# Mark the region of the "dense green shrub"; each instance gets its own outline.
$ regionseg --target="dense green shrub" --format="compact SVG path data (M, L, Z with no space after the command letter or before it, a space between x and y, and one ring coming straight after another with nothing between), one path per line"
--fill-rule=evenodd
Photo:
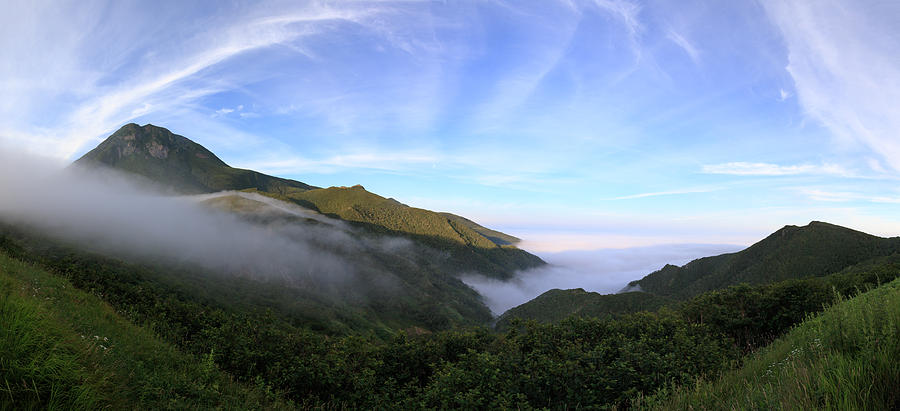
M887 410L900 408L900 370L897 366L897 359L900 355L900 279L851 299L838 298L833 306L820 315L809 318L782 338L749 357L740 368L725 373L720 378L705 380L659 392L652 396L640 398L632 404L638 408L665 410L680 409L749 409L782 410L806 409L837 410L859 409L866 410Z
M5 252L38 262L81 289L97 295L134 323L147 325L163 339L223 371L272 395L281 395L304 407L371 408L396 407L408 409L435 408L563 408L624 406L634 399L672 385L687 384L705 375L710 378L740 362L742 355L768 343L806 317L832 303L842 293L853 293L897 276L900 271L900 257L894 256L868 262L827 277L793 280L769 285L739 286L708 293L673 308L609 318L573 318L549 324L512 321L507 332L497 333L484 328L457 329L432 333L420 329L351 335L322 327L322 331L247 296L263 286L247 282L238 290L197 288L186 278L182 283L162 281L153 269L77 252L37 254L8 241L0 243ZM236 301L230 306L209 293L221 291Z

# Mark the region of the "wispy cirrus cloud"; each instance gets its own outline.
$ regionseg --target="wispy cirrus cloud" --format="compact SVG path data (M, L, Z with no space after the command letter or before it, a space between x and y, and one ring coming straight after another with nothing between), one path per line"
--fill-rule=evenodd
M788 64L786 69L794 81L798 99L807 114L830 129L833 134L845 142L859 143L878 155L896 172L900 170L900 140L897 133L900 128L900 118L896 110L896 102L900 100L900 61L896 57L900 52L900 39L896 23L900 18L900 3L871 0L831 1L766 1L762 3L771 20L782 33L787 49Z
M40 64L33 50L52 49L55 39L67 39L67 48L81 54L75 58L63 59L33 72L26 72L13 65L0 65L0 73L6 85L17 91L14 97L35 105L47 104L55 100L65 101L66 105L51 119L42 119L48 126L38 127L17 121L23 113L7 99L0 104L0 121L4 119L0 137L24 142L34 151L57 157L69 157L88 142L95 141L131 119L155 113L166 113L205 97L254 80L246 77L227 80L208 76L207 72L221 63L252 51L288 43L332 29L335 22L364 24L368 18L384 10L376 7L348 7L336 8L315 4L298 6L291 9L271 9L265 4L241 17L223 16L206 30L196 32L185 39L160 38L159 44L143 44L141 37L135 37L133 43L146 45L145 56L126 60L110 57L128 54L128 38L100 45L106 35L136 36L141 33L127 32L108 33L99 19L71 19L64 11L85 9L97 15L103 15L104 5L97 3L72 2L28 7L31 18L42 21L42 25L60 28L58 35L45 42L46 33L34 32L34 38L23 39L23 33L0 31L4 39L18 39L20 44L10 43L0 55L7 62L15 61L26 66ZM126 10L112 16L117 19L133 21L138 25L152 22L145 19L135 19L133 13L154 13L148 10ZM22 16L9 12L1 25L14 31L18 26L5 23ZM56 86L50 87L40 77L49 73ZM107 64L101 71L93 66L101 62ZM67 83L74 85L78 93L72 94ZM82 33L77 36L66 35L66 31ZM117 46L123 49L103 49ZM277 14L266 15L266 10Z
M826 202L863 202L889 204L900 204L900 196L879 195L875 195L858 192L848 191L837 191L808 188L797 188L798 192L812 200Z
M624 0L593 0L590 2L597 7L610 13L624 25L633 41L637 42L640 35L643 30L644 26L640 19L639 15L642 8L640 4L634 1Z
M391 172L408 172L417 168L422 165L428 165L440 162L440 157L432 153L422 152L383 152L368 150L362 152L339 154L324 157L310 158L296 155L287 157L283 155L274 155L267 159L245 161L237 165L243 168L252 169L278 175L301 175L311 173L327 173L350 169L364 169Z
M667 34L667 38L681 48L690 58L695 64L699 64L699 60L700 54L699 50L689 41L681 34L673 30L669 30Z
M610 200L623 200L638 199L652 197L665 196L689 194L706 193L720 190L720 187L698 187L696 188L692 188L676 190L672 190L653 192L642 193L629 195L610 198Z
M813 164L790 165L782 165L770 163L754 162L727 162L729 163L711 164L702 166L702 172L708 174L720 174L744 176L782 176L808 174L814 174L844 176L851 176L852 174L842 166L834 164L812 165Z

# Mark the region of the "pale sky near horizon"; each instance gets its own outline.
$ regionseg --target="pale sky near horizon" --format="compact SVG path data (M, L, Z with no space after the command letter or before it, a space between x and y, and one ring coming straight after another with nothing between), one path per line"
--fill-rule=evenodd
M204 145L230 164L323 186L362 184L371 191L417 207L457 213L525 239L524 248L536 251L635 247L677 243L749 245L785 225L821 220L884 236L900 236L900 24L900 3L879 1L644 1L632 0L244 2L6 1L0 21L0 143L66 161L77 158L127 122L158 124Z

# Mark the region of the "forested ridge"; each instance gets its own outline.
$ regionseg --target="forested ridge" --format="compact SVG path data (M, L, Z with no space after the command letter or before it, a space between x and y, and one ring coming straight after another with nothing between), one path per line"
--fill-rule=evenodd
M872 261L900 253L900 238L883 238L831 224L814 221L805 226L786 226L747 248L737 252L696 259L682 266L667 265L660 269L630 283L626 288L629 292L605 295L581 290L551 290L534 299L509 310L500 317L497 325L502 326L513 318L533 319L544 322L557 321L570 315L593 316L605 316L647 310L655 310L660 307L679 303L708 292L739 285L761 285L791 280L826 276L858 264L868 264Z
M337 407L464 408L468 407L571 408L626 407L638 399L700 378L713 379L720 373L738 367L748 355L769 344L812 313L819 312L830 304L892 280L900 274L900 257L894 255L865 262L828 276L791 280L765 285L742 285L706 293L671 308L605 318L575 317L548 324L513 321L506 332L496 332L484 327L465 328L429 333L411 329L369 334L325 334L293 323L286 315L254 304L227 306L186 289L172 288L149 277L135 266L85 254L33 255L7 237L1 244L5 259L27 260L75 286L104 300L121 316L144 327L185 354L207 359L237 382L270 393L271 400L294 407Z

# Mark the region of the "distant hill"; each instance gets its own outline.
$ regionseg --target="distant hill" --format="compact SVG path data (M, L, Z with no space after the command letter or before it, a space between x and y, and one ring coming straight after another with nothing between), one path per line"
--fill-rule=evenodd
M746 249L739 252L697 259L681 267L669 265L639 280L631 282L628 286L639 286L642 291L677 298L687 298L704 292L742 283L756 284L769 283L795 278L827 275L854 264L876 257L889 255L900 250L900 238L883 238L828 223L814 221L806 226L786 226Z
M257 192L263 195L290 202L329 216L352 222L375 233L401 235L439 250L448 252L457 272L476 272L496 278L511 278L517 270L530 268L545 264L541 259L514 246L519 240L512 236L486 228L468 219L448 213L440 213L408 206L397 201L366 191L362 186L319 188L298 181L269 176L255 171L232 168L207 149L183 136L177 135L164 128L149 124L142 126L128 123L74 163L79 166L102 166L137 175L185 194L209 193L228 190Z
M229 190L256 189L268 192L287 193L318 188L297 181L270 176L251 170L232 168L204 147L182 136L173 133L167 129L149 124L142 126L132 123L124 126L110 136L98 146L77 160L75 164L81 166L90 166L101 165L145 177L151 180L172 188L181 193L193 194Z
M605 295L578 288L565 290L553 289L546 292L526 303L508 310L500 316L495 326L499 330L506 329L512 319L517 318L547 323L564 319L570 316L591 317L606 317L618 314L623 314L644 311L654 311L665 305L675 301L669 298L642 292L633 292Z
M542 322L558 321L572 315L600 317L631 312L656 310L663 305L688 299L710 291L723 289L738 284L770 284L792 279L824 276L839 272L851 266L900 252L900 238L883 238L828 223L814 221L803 227L788 225L742 251L697 259L681 267L669 265L638 280L630 282L626 289L644 291L607 295L586 292L580 289L566 290L551 290L503 314L497 322L497 327L502 328L513 318L533 319Z

